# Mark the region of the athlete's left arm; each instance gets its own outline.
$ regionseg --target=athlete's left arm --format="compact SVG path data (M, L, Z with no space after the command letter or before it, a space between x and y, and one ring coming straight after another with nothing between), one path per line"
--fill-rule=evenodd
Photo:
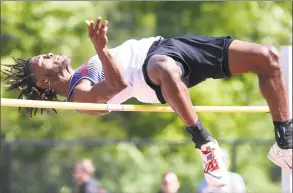
M95 48L103 67L105 78L105 80L98 82L94 85L90 85L88 81L81 81L75 88L73 92L72 97L75 102L98 103L107 103L112 97L116 95L127 87L128 83L119 64L118 63L109 51L107 47L108 40L107 37L107 26L108 22L106 21L101 25L101 17L99 17L95 26L93 21L86 20L86 24L88 25L89 36ZM79 110L75 110L81 113L92 115L100 115L107 114L109 111L97 111Z
M121 88L121 91L127 87L128 85L127 79L125 77L122 69L121 66L115 59L107 47L108 41L107 35L108 25L108 21L104 21L103 25L101 22L101 17L98 17L97 21L94 27L94 21L89 21L87 20L86 22L88 26L89 36L95 48L103 67L104 74L105 78L105 82L107 86L111 89L117 90L117 88Z

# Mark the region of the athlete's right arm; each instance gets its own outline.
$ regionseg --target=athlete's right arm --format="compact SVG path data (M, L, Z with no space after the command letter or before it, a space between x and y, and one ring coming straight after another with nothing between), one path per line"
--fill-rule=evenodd
M105 103L114 96L120 92L125 88L121 87L109 87L105 81L105 80L99 82L93 85L92 85L90 81L84 79L80 81L78 85L74 88L71 99L73 102L88 103L101 103L99 104ZM101 111L81 110L76 110L77 112L90 115L101 115L109 113L109 111Z

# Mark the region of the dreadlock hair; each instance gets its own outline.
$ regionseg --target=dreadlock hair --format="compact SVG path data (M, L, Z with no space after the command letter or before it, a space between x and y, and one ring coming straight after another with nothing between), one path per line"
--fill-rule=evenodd
M37 100L54 101L58 101L57 95L54 90L49 89L43 89L38 86L37 85L34 78L34 74L31 72L30 68L31 62L30 64L30 59L26 59L16 58L12 57L17 64L10 64L2 65L7 67L7 69L2 69L1 67L1 72L8 76L4 80L9 84L4 86L8 87L6 91L17 90L20 94L17 99ZM31 117L37 113L39 108L23 107L19 107L19 112L22 108L26 114ZM49 111L53 111L56 113L58 112L54 109L46 108L48 109L41 108L40 111L41 115L45 110L48 114Z

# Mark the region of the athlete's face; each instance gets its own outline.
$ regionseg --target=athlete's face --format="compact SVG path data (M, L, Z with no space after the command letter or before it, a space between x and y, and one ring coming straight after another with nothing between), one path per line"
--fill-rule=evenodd
M30 60L31 66L32 71L35 77L37 84L41 87L47 87L42 84L48 80L51 82L57 79L64 74L64 71L69 71L69 67L71 66L71 61L70 57L61 55L55 55L51 53L47 53L49 54L44 54L32 57Z

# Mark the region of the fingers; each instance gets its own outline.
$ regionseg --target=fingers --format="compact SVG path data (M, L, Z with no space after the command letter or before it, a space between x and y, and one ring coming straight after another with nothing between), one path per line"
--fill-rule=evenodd
M93 37L94 35L94 22L91 20L92 21L86 20L85 21L88 26L88 33L89 37Z
M94 21L92 20L88 21L90 20L85 20L85 22L88 26L89 35L91 38L98 34L98 33L102 33L100 34L105 35L107 33L108 27L108 22L106 19L102 25L101 22L102 24L102 19L103 18L99 17L98 16L96 24L94 26Z
M106 35L108 28L108 22L106 19L102 25L101 24L100 32L102 35Z
M90 21L89 20L85 20L85 23L89 26L90 25Z
M101 17L98 17L95 27L95 34L97 34L101 26Z

